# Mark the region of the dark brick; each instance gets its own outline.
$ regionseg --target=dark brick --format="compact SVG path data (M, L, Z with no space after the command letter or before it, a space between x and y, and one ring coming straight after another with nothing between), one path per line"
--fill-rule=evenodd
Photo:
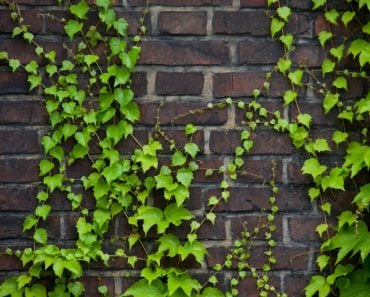
M39 171L38 166L39 161L31 159L13 159L9 158L5 160L0 160L0 182L14 183L15 182L19 183L30 182L34 182L39 180L38 175Z
M239 63L244 64L252 64L250 65L259 64L275 64L278 60L278 59L284 55L284 51L281 45L277 41L263 40L252 40L248 41L244 41L240 42L238 47L239 59Z
M152 0L151 3L153 5L157 5L176 6L223 6L232 5L232 0ZM131 2L136 3L140 1L141 0L129 0L129 4Z
M267 7L267 1L265 0L241 0L240 3L241 7L244 8L261 7Z
M298 184L307 184L312 182L311 176L303 174L301 171L301 167L303 166L303 162L301 163L296 161L292 161L288 163L288 179L289 183Z
M197 163L199 167L199 170L194 173L194 182L197 183L210 183L221 182L223 179L223 175L222 173L218 171L219 167L223 165L223 161L221 160L213 159L200 159ZM213 169L214 173L210 176L205 177L205 173L207 169Z
M199 95L202 93L203 89L204 78L202 73L187 73L165 72L158 72L156 78L156 94L161 95Z
M233 12L217 11L214 13L213 24L213 32L216 34L248 34L254 36L268 36L270 33L269 27L270 21L265 12L261 11L239 11Z
M146 73L140 72L135 72L133 75L132 79L132 83L131 86L133 91L135 95L135 97L141 97L147 94L147 80Z
M307 218L309 217L295 217L293 218L289 218L288 221L289 233L291 240L300 242L315 241L319 241L320 239L318 234L315 230L318 225L324 223L324 219L315 217Z
M206 35L207 16L207 12L183 12L165 11L161 11L158 15L158 29L161 34L182 35Z
M290 297L300 297L304 295L304 289L309 283L310 277L308 276L303 276L287 275L284 277L285 291Z
M222 125L227 121L228 117L227 109L221 109L215 108L210 110L206 108L204 103L182 102L165 102L160 109L159 118L161 125L167 125L171 124L176 125L185 125L192 122L195 125ZM142 103L140 107L142 117L140 121L146 125L152 125L156 124L156 119L159 103Z
M0 271L6 271L17 270L21 270L22 268L22 266L20 260L14 256L11 256L3 254L0 253Z
M254 146L248 154L268 154L272 155L277 154L289 154L293 152L290 139L287 135L282 134L272 130L264 130L260 129L256 131L258 132L252 134L251 138L254 142ZM222 154L234 154L236 147L241 145L240 136L241 131L237 130L231 130L229 131L212 131L210 137L210 146L211 150L215 153ZM225 141L226 138L229 141Z
M244 279L239 281L237 288L239 291L238 297L259 297L259 291L257 288L255 279L251 277L247 277ZM280 278L277 276L270 276L269 279L269 285L271 285L275 287L277 292L281 291L280 290Z
M11 124L22 124L33 125L48 124L48 116L46 111L41 101L0 101L0 124L4 125Z
M1 211L30 211L34 209L36 204L36 200L35 198L37 193L37 189L32 187L12 187L0 186L0 202L1 208L0 206Z
M256 160L254 159L246 158L245 163L241 169L241 171L237 178L239 182L263 183L268 182L272 180L272 174L273 164L275 161L276 165L275 175L276 173L275 180L277 182L282 182L282 163L280 160L260 159Z
M7 154L28 153L30 154L35 153L39 153L41 150L40 145L38 141L37 131L21 130L6 130L0 131L0 140L1 138L0 147L0 154Z
M323 61L326 57L327 55L325 51L321 47L312 45L301 45L296 47L296 49L292 54L292 58L295 63L301 65L305 65L309 67L321 67L321 65Z
M154 65L224 65L229 63L230 55L229 50L225 42L217 41L196 41L198 42L190 41L143 41L142 46L142 53L139 61L141 64Z
M42 29L42 21L38 11L34 10L28 10L22 9L21 13L24 20L25 24L29 25L29 31L33 33L39 33ZM14 27L18 25L14 22L13 22L10 16L10 12L7 10L0 10L0 32L8 33L12 32Z
M115 291L114 290L114 279L111 275L111 277L93 276L84 276L78 281L81 281L84 285L85 289L84 296L93 297L99 297L102 295L98 292L97 288L100 286L107 286L109 295L113 295Z
M180 130L176 129L164 129L162 130L169 139L173 139L175 142L177 149L183 150L185 144L189 142L189 140L182 129ZM195 133L192 138L192 142L198 145L198 146L200 150L199 154L203 153L204 141L204 134L202 130L200 130ZM165 142L162 146L163 146L163 153L169 153L171 152L169 143Z
M28 93L29 91L29 87L27 81L27 75L24 73L18 72L14 73L2 71L1 73L0 71L0 94L12 93L15 94L24 93Z

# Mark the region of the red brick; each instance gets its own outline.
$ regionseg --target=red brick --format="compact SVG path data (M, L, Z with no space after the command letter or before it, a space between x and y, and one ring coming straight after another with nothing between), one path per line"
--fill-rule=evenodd
M12 183L16 182L19 183L30 182L34 182L39 180L38 176L39 172L38 165L39 161L31 159L22 159L8 158L5 160L0 160L0 182Z
M289 218L288 221L290 239L294 241L303 242L312 241L316 241L316 242L320 240L320 238L317 232L315 232L316 227L320 224L324 223L324 219L315 217L313 218L303 217L296 217L292 218Z
M114 293L114 279L113 277L91 276L84 276L78 281L81 281L84 285L85 289L84 296L95 297L99 297L102 295L98 292L97 288L100 286L107 286L109 295L113 295Z
M267 7L267 1L265 0L241 0L240 3L241 7L244 8L261 7Z
M158 15L158 29L161 34L182 35L206 35L207 16L207 12L184 12L164 11L160 11Z
M0 131L0 140L1 138L0 147L0 154L14 154L21 153L26 154L39 153L41 150L40 145L38 139L37 131L23 130L6 130Z
M141 97L147 94L147 80L146 73L140 72L135 72L132 77L132 81L131 86L134 93L135 97Z
M14 256L11 256L3 254L2 255L0 251L0 271L6 271L17 270L21 270L22 268L22 266L20 260Z
M309 283L310 277L308 276L302 276L288 275L284 277L285 291L290 297L300 297L304 295L304 289Z
M183 150L185 144L189 142L189 138L187 137L182 129L178 130L179 129L162 129L162 130L169 139L173 139L175 142L177 149ZM199 154L201 154L203 150L204 144L204 136L203 131L200 130L195 133L192 138L192 142L198 145L198 146L200 150ZM162 146L163 146L163 152L161 153L171 153L171 151L169 147L171 145L167 142L164 142ZM162 139L161 137L158 139Z
M258 290L256 284L256 280L251 277L247 277L244 279L239 281L237 288L239 291L238 297L259 297L260 295L260 290ZM281 291L280 290L280 278L277 276L270 276L269 281L269 285L271 285L275 287L277 292ZM275 294L271 295L267 295L270 296L275 296Z
M0 71L0 94L13 93L13 94L26 93L29 91L29 87L27 81L27 75L24 73L18 72L14 73L2 71L1 73Z
M321 65L323 61L326 57L327 55L325 51L321 47L312 45L300 45L296 47L296 49L292 54L292 58L295 63L301 65L305 65L309 67L321 67Z
M171 124L176 125L185 125L189 123L196 125L222 125L227 121L228 117L227 109L225 108L220 109L216 108L208 110L204 103L188 102L165 102L161 108L159 113L161 125L167 125ZM147 125L152 125L156 124L156 119L159 103L144 103L140 105L141 115L141 123Z
M232 5L232 0L152 0L150 5L157 5L176 6L223 6ZM132 1L132 2L137 3L137 2L142 3L137 0L129 0L129 4Z
M270 21L269 19L263 11L239 11L233 12L219 11L214 12L213 25L213 32L216 34L247 34L255 36L268 36L270 33L269 27Z
M254 159L246 158L245 163L241 169L241 173L238 176L238 182L245 182L250 183L248 182L256 183L254 182L261 183L268 182L272 180L272 174L273 162L277 163L276 164L275 179L276 182L282 182L282 164L280 160L275 160L275 161L268 159L260 159L256 160Z
M142 46L142 53L139 61L141 64L154 65L224 65L229 63L230 57L229 50L226 43L221 41L147 41L143 41Z
M34 209L36 204L36 200L35 198L37 193L37 189L32 187L22 187L16 186L18 187L12 186L7 187L2 185L0 188L0 211L30 211Z
M38 11L34 10L28 10L22 9L21 13L24 20L25 24L29 25L29 31L33 33L39 33L42 29L42 21L40 16L39 15ZM10 16L10 12L7 10L0 10L0 32L9 33L13 31L13 28L17 26L17 23L12 21L11 17Z
M0 101L0 124L4 125L11 124L18 124L37 125L48 124L48 116L46 110L43 105L41 101Z
M289 183L298 184L307 184L312 182L312 180L310 176L302 173L301 168L303 166L303 162L305 161L300 162L294 161L292 161L288 163L288 181Z
M290 139L287 135L282 134L272 130L260 129L253 133L250 139L254 141L254 146L248 154L257 154L255 155L268 154L272 155L279 154L289 154L293 152ZM215 153L222 154L234 154L236 147L241 145L240 136L241 131L237 130L231 130L229 131L212 131L210 137L210 146L211 150ZM225 141L226 138L229 141Z
M156 94L161 95L200 95L203 90L204 78L202 73L188 73L166 72L158 72L156 78Z
M244 41L240 42L238 47L239 59L239 64L249 64L253 65L258 64L275 64L284 54L283 48L280 43L274 40L273 41L267 40L252 40L248 41Z
M199 167L199 170L194 173L194 183L210 183L221 182L223 179L223 175L222 173L218 171L219 167L223 165L223 161L222 160L214 159L200 159L197 163ZM213 169L214 173L210 176L205 176L205 173L207 169Z

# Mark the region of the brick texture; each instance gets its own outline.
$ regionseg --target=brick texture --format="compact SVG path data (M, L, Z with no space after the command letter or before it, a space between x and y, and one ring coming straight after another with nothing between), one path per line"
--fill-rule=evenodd
M261 89L261 101L269 111L279 110L283 115L294 120L299 113L296 106L283 107L280 96L291 85L284 76L272 74L269 90L262 89L266 74L285 52L280 44L271 38L269 25L272 9L267 9L267 0L152 0L146 22L148 31L141 44L142 50L137 71L132 80L132 87L142 115L133 136L142 144L155 134L154 126L159 121L165 134L176 140L176 146L182 149L186 141L184 126L189 123L196 125L198 130L191 140L201 148L197 163L200 169L194 175L194 183L191 187L188 208L201 220L200 214L208 207L208 197L220 195L219 184L227 175L218 169L232 160L236 147L241 145L240 132L246 119L245 112L237 108L215 108L222 99L230 97L248 104L253 98L253 89ZM305 157L294 149L288 137L260 125L251 137L255 144L249 155L243 157L244 164L240 169L240 174L231 187L229 201L216 207L217 220L214 226L208 222L202 225L198 236L210 249L204 266L188 261L183 265L202 280L207 280L213 265L224 261L232 241L240 237L245 224L250 228L256 226L263 208L269 210L270 184L275 163L275 181L279 189L276 203L280 210L273 238L278 242L274 252L278 262L273 268L271 277L273 286L293 297L304 296L303 290L316 268L312 255L321 242L314 228L323 221L321 215L305 194L312 183L300 170ZM41 136L49 129L49 121L40 90L29 91L26 74L20 69L13 73L0 60L0 282L8 275L18 274L22 268L18 260L3 253L8 246L18 250L33 244L31 234L22 232L22 220L34 210L40 180L38 164L42 156ZM329 27L320 10L311 13L312 0L289 0L289 4L293 10L287 30L298 38L291 56L295 64L304 64L312 69L319 69L327 54L315 39L320 29ZM47 49L57 51L57 64L68 56L61 45L67 40L61 24L39 14L49 12L63 19L67 12L53 0L16 0L22 9L25 23L30 24L30 30ZM85 266L88 274L80 280L87 286L84 296L98 297L96 286L107 285L109 295L119 295L136 280L136 270L131 278L121 277L130 267L126 260L114 258L109 268L97 262ZM75 228L77 217L63 193L55 191L49 201L53 209L51 216L39 226L48 228L50 238L54 243L73 246L77 236ZM0 51L5 50L25 63L32 59L41 60L34 53L32 45L11 38L13 24L6 10L0 8ZM300 111L313 113L313 135L330 135L339 124L332 115L323 113L320 99L302 90L299 94ZM113 1L118 15L126 18L129 24L129 35L139 33L141 13L146 0ZM105 249L113 254L116 246L108 239L129 236L130 232L126 218L118 215L109 230ZM264 266L266 248L262 244L263 234L259 234L249 262L260 269ZM78 179L91 171L88 161L79 161L67 170L68 177ZM249 277L239 283L239 297L259 296L253 280ZM343 97L350 100L362 97L368 88L362 80L352 79L349 90L351 97ZM349 204L355 193L340 194L333 204L333 215ZM116 148L123 154L130 154L138 146L134 138L120 141ZM234 264L230 269L220 275L219 287L226 288L231 276L238 273ZM84 196L83 208L94 209L95 203L92 193L88 191ZM160 164L169 164L169 143L163 142L164 150L160 157ZM155 205L167 205L159 190L153 197ZM191 226L186 225L175 233L183 240ZM99 154L101 150L95 138L92 142L92 154ZM343 35L353 31L351 27L337 30ZM151 233L151 242L145 242L150 249L157 238ZM82 185L72 186L75 193L83 192ZM97 18L92 11L88 20L92 25ZM347 57L342 63L355 67L352 60ZM205 176L207 167L214 170L210 177ZM140 249L138 256L145 258L144 252ZM330 83L333 79L327 75L326 82Z

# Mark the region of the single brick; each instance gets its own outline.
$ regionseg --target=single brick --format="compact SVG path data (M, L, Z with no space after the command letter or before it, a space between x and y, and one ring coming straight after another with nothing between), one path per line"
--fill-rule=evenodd
M37 131L23 130L6 130L0 131L0 140L1 138L0 147L0 154L15 154L20 153L25 154L40 153L41 149L38 139Z
M281 45L278 41L272 40L274 41L266 40L260 40L252 39L254 40L243 41L238 44L238 54L239 64L248 64L252 65L261 64L274 64L284 55L284 51Z
M309 284L310 276L302 275L286 275L284 278L285 289L284 291L291 297L301 297L304 291L305 287Z
M34 187L30 187L8 186L10 187L4 186L0 186L0 199L1 211L30 211L34 209L36 204L36 200L35 198L38 190Z
M139 60L141 64L154 65L224 65L229 63L230 59L230 53L226 42L220 41L143 41L142 46L142 52L140 60Z
M39 172L38 165L39 161L32 159L16 159L8 158L5 160L0 160L0 182L9 183L17 182L20 183L30 182L34 182L39 180L38 176Z
M166 72L158 72L156 76L156 94L161 95L199 95L203 92L204 77L202 73L188 73Z
M237 11L233 12L229 11L215 11L213 19L213 32L216 34L247 34L255 36L268 36L270 33L269 27L270 21L269 19L263 11Z
M315 231L317 226L324 223L324 219L315 217L314 218L302 217L293 217L288 219L289 236L292 241L304 242L311 241L316 241L316 242L320 241L319 234Z
M165 11L161 11L158 15L158 29L161 34L184 35L206 35L207 16L207 12L183 12Z
M4 125L11 124L18 124L37 125L48 124L48 115L41 101L0 101L0 124Z
M27 76L26 73L18 72L14 73L6 71L1 71L0 74L0 94L15 93L13 94L25 93L29 93L29 88L27 80Z
M232 5L233 0L151 0L151 4L154 5L179 6L223 6ZM131 2L139 2L139 0L129 0L129 4Z

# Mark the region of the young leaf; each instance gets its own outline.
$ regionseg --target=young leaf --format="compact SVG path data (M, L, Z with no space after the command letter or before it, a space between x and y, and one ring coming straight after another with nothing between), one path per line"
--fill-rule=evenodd
M295 101L298 95L298 93L292 90L288 90L286 91L285 92L283 96L284 102L284 104L285 106L290 104Z
M324 173L327 168L327 166L321 165L317 159L315 158L310 158L305 161L303 166L302 168L302 172L306 174L310 174L313 178L314 179L323 173Z
M271 32L272 37L274 37L276 34L277 33L281 31L285 24L284 22L279 20L280 19L274 18L273 18L271 22L270 30Z
M325 97L323 103L323 105L325 113L327 113L338 103L339 99L339 94L333 94L329 92L328 92Z
M339 16L339 14L336 9L331 9L331 10L326 12L325 15L325 19L329 22L335 25L337 25L337 19Z
M318 38L322 47L325 47L326 42L333 37L333 34L331 32L325 31L321 31Z
M298 70L293 71L295 72L290 72L288 76L288 77L292 83L298 86L302 86L302 83L301 83L303 75L303 71L298 69Z
M172 163L171 161L172 166L180 166L184 164L185 164L186 160L186 157L184 155L181 151L177 151L173 154L172 159Z
M194 159L195 158L197 154L200 150L198 145L194 143L186 143L184 147L184 151L188 154Z
M54 163L48 160L45 159L43 160L39 163L40 173L39 175L42 176L46 174L51 171L54 167L55 166Z
M312 9L314 10L326 4L326 0L312 0L312 1L314 5Z
M332 139L337 145L341 143L346 141L348 137L349 136L347 132L343 132L338 130L333 133Z
M333 62L333 61L329 59L325 59L322 64L321 67L323 76L325 76L325 74L333 72L335 68L335 62Z
M194 125L190 123L191 124L187 124L185 128L185 134L188 136L194 134L197 130L196 126L194 126Z
M79 4L71 5L70 8L70 12L78 18L81 19L87 19L86 15L88 11L89 8L87 4L84 0L83 0L78 3Z
M83 23L81 23L76 20L69 20L65 26L64 27L66 33L70 39L71 40L72 40L75 34L82 31L83 25Z
M9 66L12 70L14 72L18 69L20 65L20 61L17 59L10 59L8 63L9 63Z
M353 20L353 19L356 15L357 14L353 11L345 11L342 16L341 19L342 23L347 27L348 23Z
M37 217L41 217L44 221L46 219L49 214L51 210L51 206L46 204L38 206L35 210L35 214Z
M333 86L339 89L346 89L344 90L348 91L348 86L347 79L343 77L340 76L336 78L333 82Z
M46 230L42 228L37 228L35 232L33 236L33 237L36 242L41 244L44 245L46 244L48 236Z
M281 19L282 18L285 22L288 22L288 17L290 16L291 12L291 8L287 6L282 6L277 9L277 13Z

